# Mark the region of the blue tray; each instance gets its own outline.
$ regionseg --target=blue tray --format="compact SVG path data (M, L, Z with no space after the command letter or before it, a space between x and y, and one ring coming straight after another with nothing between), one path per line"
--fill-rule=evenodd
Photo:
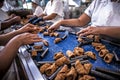
M62 41L57 44L54 43L54 41L55 37L46 36L42 36L44 35L40 33L38 35L43 38L49 42L49 47L48 45L49 51L42 60L42 58L40 58L40 54L42 53L38 53L38 56L34 58L36 59L34 60L41 61L53 61L53 57L55 53L61 51L66 55L66 51L68 50L72 50L73 52L74 46L75 48L78 44L76 37L77 36L70 33L69 34L66 39ZM81 47L84 48L85 52L87 51L91 51L95 53L97 57L97 60L95 60L89 59L89 60L93 65L93 69L98 66L101 67L109 69L114 70L120 71L120 64L115 62L114 58L113 61L109 64L106 63L102 60L104 59L98 56L98 52L96 51L92 45L86 45ZM116 50L117 53L120 57L120 47L113 45L112 45L107 42L102 41L103 44L107 46L105 47L112 53L113 50ZM36 43L34 44L43 44L40 42ZM61 35L65 34L63 33L65 32L60 32ZM47 48L45 45L44 48Z

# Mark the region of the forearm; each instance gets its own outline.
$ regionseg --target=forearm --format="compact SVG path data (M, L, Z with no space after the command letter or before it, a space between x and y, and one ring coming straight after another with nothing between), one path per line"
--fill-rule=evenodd
M71 27L75 27L82 26L80 23L79 19L67 19L65 20L61 20L60 23L62 26Z
M47 16L43 16L43 20L52 20L53 19L58 15L54 13L52 14Z
M118 39L120 39L120 27L101 27L102 29L100 32L101 35L104 35L112 37Z
M43 17L47 15L43 13L42 14L37 17Z
M13 23L14 25L14 21L12 20L9 20L1 22L1 30L2 30L9 28Z
M81 26L83 27L88 24L91 20L91 18L87 15L84 13L78 18L76 19L68 19L61 21L61 25L66 26L70 27L68 26L75 27L80 27L78 26L82 27Z
M15 36L22 33L23 32L17 30L6 34L0 35L0 45L4 45L11 39Z
M18 48L19 48L21 44L17 41L11 40L0 53L0 80L2 76L6 73L10 66L13 60L16 55L17 51L18 53Z

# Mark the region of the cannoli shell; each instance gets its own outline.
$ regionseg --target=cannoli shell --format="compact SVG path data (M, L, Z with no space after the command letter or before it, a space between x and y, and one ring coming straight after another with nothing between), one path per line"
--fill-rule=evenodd
M96 56L93 52L89 51L85 52L86 55L95 60L96 60Z
M84 63L84 67L87 73L88 75L92 67L92 64L90 63L86 63L85 65Z
M62 39L60 38L56 38L54 41L55 44L60 42Z
M66 76L66 80L75 80L77 76L77 74L75 68L72 66L70 70L67 74Z
M59 53L55 53L54 56L54 60L56 60L64 56L65 55L61 52L57 52Z
M76 60L75 64L75 68L78 74L82 75L87 74L87 73L84 67L80 62L79 60Z
M89 75L84 75L84 76L79 78L78 80L96 80L96 78Z
M77 56L79 56L83 55L84 51L84 49L79 47L75 47L73 52L75 52L73 53Z
M64 64L69 64L70 62L70 60L65 56L64 56L60 58L55 61L56 65L58 66L62 66Z
M110 63L112 60L114 56L113 54L109 53L105 55L104 60L106 63Z
M43 74L47 68L51 66L51 64L47 63L43 64L40 68L40 72Z
M101 51L100 49L99 56L101 57L103 57L108 53L110 52L106 49L102 49Z
M71 58L75 57L74 53L70 50L68 50L67 49L66 54L69 58Z
M57 69L58 67L54 62L52 65L47 68L46 68L45 72L47 76L51 76Z

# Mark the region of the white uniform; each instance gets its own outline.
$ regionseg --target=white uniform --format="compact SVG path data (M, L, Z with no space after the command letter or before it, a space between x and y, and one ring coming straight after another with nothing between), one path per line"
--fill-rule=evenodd
M39 6L37 6L34 13L32 14L38 16L42 14L43 13L43 9Z
M43 13L47 15L49 15L53 13L56 13L57 15L53 20L49 20L49 21L54 23L55 22L63 19L64 15L63 10L63 4L61 0L53 0L52 4L51 1L48 2Z
M120 26L120 3L115 2L111 2L111 0L94 0L92 3L85 11L86 14L91 17L91 25L94 26Z
M0 7L0 31L1 29L1 21L3 21L9 18L8 17L8 16L6 12L4 12Z

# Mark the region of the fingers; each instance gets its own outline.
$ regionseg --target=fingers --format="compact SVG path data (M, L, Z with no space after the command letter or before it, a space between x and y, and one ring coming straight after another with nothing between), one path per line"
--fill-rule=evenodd
M84 29L79 31L78 33L77 31L77 35L82 36L86 36L92 34L93 27L89 26L88 27Z
M55 31L55 28L52 26L51 25L48 29L48 33L49 32Z
M87 32L89 30L86 28L82 30L81 29L78 33L77 31L77 35Z

